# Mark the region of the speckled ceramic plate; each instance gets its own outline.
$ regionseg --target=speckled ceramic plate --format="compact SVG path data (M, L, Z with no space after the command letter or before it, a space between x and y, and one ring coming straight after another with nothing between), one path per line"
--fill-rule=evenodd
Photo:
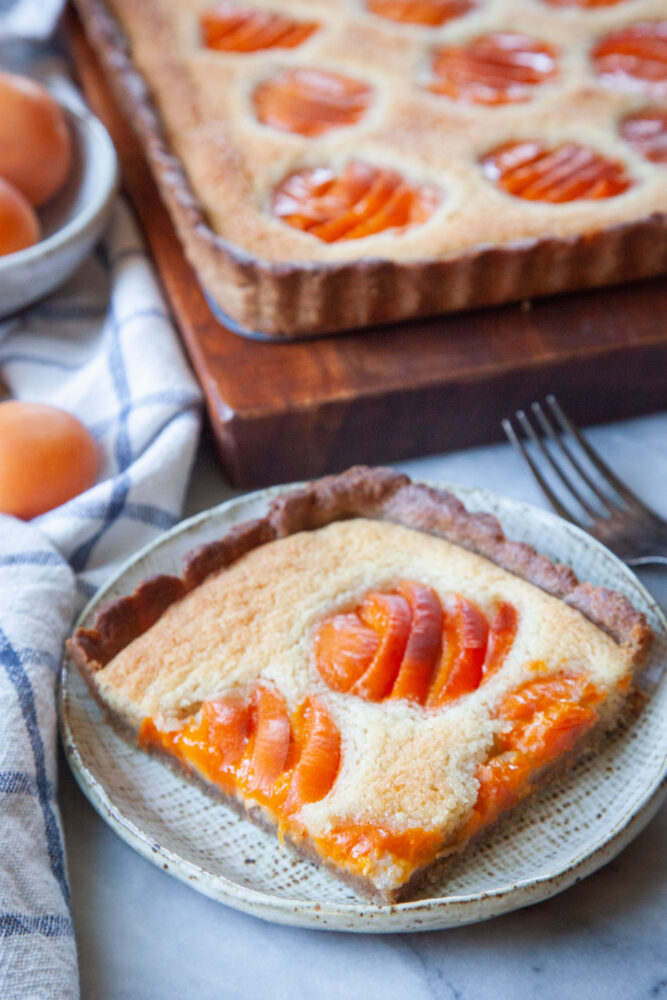
M608 740L594 758L578 763L559 784L546 789L484 843L469 852L445 881L420 899L387 907L366 903L320 869L296 858L267 835L171 772L166 766L124 743L104 721L73 664L64 662L60 692L62 734L69 762L82 789L98 812L125 841L154 863L204 893L228 905L279 923L361 932L389 932L444 928L482 920L550 897L607 863L646 825L665 797L667 762L667 682L662 669L667 660L667 629L658 607L624 564L584 533L543 510L478 489L449 486L470 509L487 509L498 515L508 536L528 541L553 558L571 564L581 578L622 591L647 614L658 635L645 680L649 698L640 718ZM179 525L139 553L88 605L77 624L89 624L99 605L131 591L142 578L164 572L177 572L182 555L194 546L220 536L233 524L262 514L275 489L233 500Z

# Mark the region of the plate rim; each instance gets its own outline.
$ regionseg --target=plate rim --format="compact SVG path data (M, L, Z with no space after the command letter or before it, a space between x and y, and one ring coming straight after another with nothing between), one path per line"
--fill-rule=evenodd
M69 719L68 672L77 669L66 653L59 672L58 715L66 758L80 788L97 813L126 843L148 860L198 891L231 907L276 923L319 929L377 933L443 929L482 921L547 899L598 870L616 856L649 823L667 797L667 748L661 765L654 769L655 775L621 817L592 847L584 848L555 870L503 884L489 890L381 905L360 899L356 902L334 902L293 899L243 885L221 874L213 874L180 854L157 843L123 813L82 758ZM413 480L451 491L465 503L470 501L502 518L502 507L508 506L571 534L609 559L639 594L666 635L667 621L658 604L631 569L591 535L546 509L486 488L440 480ZM183 520L133 553L92 597L78 615L73 630L79 627L103 602L110 590L132 569L159 548L238 507L241 513L251 502L266 502L286 491L300 487L303 483L289 483L235 496ZM664 672L659 684L667 683ZM418 919L425 914L431 914L430 919ZM230 523L241 523L243 515Z

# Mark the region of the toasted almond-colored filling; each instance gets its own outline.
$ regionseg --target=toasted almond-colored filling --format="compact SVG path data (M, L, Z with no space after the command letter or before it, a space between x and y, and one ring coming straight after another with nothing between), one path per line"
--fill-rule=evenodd
M433 186L418 187L405 180L397 171L352 160L339 176L330 168L320 167L310 168L290 175L276 188L272 203L272 212L291 226L309 233L326 242L357 239L388 230L398 232L427 221L441 201L441 193Z
M369 11L375 14L398 22L411 23L434 27L438 27L449 21L467 14L477 6L477 0L366 0L366 6Z
M506 32L496 32L478 38L465 46L446 46L436 51L432 65L433 77L428 90L459 101L490 105L521 102L530 99L535 87L554 76L557 68L555 51L550 45L538 39L521 34Z
M475 689L500 668L516 634L517 616L512 604L502 603L490 627L479 610L462 595L451 595L442 605L432 589L413 581L403 581L394 593L372 591L355 612L332 617L322 624L314 639L315 663L323 678L334 690L376 701L402 698L422 707L425 716L448 710L451 702ZM164 716L143 719L138 738L141 748L166 751L211 784L241 800L248 809L259 805L279 828L297 843L307 835L299 810L328 796L340 773L344 752L339 731L319 696L310 695L291 713L281 692L273 685L262 681L247 692L206 701L184 721ZM456 831L445 839L438 829L395 828L389 815L374 820L352 816L336 821L310 839L321 857L353 874L372 878L389 864L397 885L444 853L457 850L531 792L541 772L571 751L599 719L596 706L605 697L585 673L563 671L545 678L543 664L535 664L535 677L504 696L494 713L500 724L495 742L474 775L478 788L476 800Z
M272 77L261 82L254 91L253 104L259 121L272 127L310 137L316 137L339 127L352 125L358 122L371 103L373 91L369 85L362 81L338 74L310 68L295 68L280 71Z
M335 615L320 626L315 637L315 661L321 676L333 690L345 692L373 701L403 699L436 709L474 690L500 668L511 647L518 628L518 613L510 603L502 602L491 625L475 604L459 594L448 595L443 605L433 588L414 581L400 581L395 593L371 592L353 612Z
M667 96L667 20L638 22L611 33L601 40L592 50L592 58L596 71L605 83L624 89L639 90L659 96Z
M227 52L248 53L274 48L295 48L308 39L320 27L317 22L300 21L268 11L237 3L233 0L225 0L214 8L206 11L200 16L200 26L203 45L210 49Z
M605 158L594 150L574 142L566 143L551 149L538 141L509 142L486 154L480 162L485 175L508 193L527 200L561 203L584 199L601 199L613 197L627 191L632 182L622 162Z
M619 130L622 138L638 152L647 159L654 163L667 164L667 108L648 108L628 117L622 122Z

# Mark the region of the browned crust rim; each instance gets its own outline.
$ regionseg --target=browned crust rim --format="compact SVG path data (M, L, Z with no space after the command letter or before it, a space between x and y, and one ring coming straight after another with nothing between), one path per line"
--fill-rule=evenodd
M117 599L98 612L91 628L79 628L68 643L69 652L86 678L94 674L134 639L149 629L168 606L198 586L211 574L228 567L252 549L300 531L317 529L334 521L354 517L367 517L393 522L440 537L475 552L572 606L609 634L627 651L633 669L639 669L647 657L653 634L645 618L623 594L587 583L580 583L571 568L554 562L525 543L508 540L495 515L469 512L452 493L413 482L406 476L390 469L355 466L340 475L329 476L283 494L272 501L264 518L236 525L220 539L195 548L184 557L182 577L159 576L141 583L131 595Z
M480 247L454 257L403 263L373 258L341 263L293 262L276 264L256 258L211 231L179 159L171 151L145 80L133 65L125 32L103 0L75 0L83 24L127 117L139 137L191 264L225 313L245 331L280 340L370 326L507 302L514 300L641 279L663 274L667 267L667 214L661 213L570 238L537 238L502 247Z

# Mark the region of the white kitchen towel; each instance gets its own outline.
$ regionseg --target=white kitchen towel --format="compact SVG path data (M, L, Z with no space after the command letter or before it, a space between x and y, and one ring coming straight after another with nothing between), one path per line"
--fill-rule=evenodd
M56 680L63 642L78 607L132 552L178 520L198 437L200 394L183 356L148 258L126 205L118 201L106 239L65 288L41 304L0 325L0 376L15 398L58 405L76 414L96 437L101 466L95 487L28 524L0 515L0 999L5 1000L76 1000L78 983L63 840L56 799Z

